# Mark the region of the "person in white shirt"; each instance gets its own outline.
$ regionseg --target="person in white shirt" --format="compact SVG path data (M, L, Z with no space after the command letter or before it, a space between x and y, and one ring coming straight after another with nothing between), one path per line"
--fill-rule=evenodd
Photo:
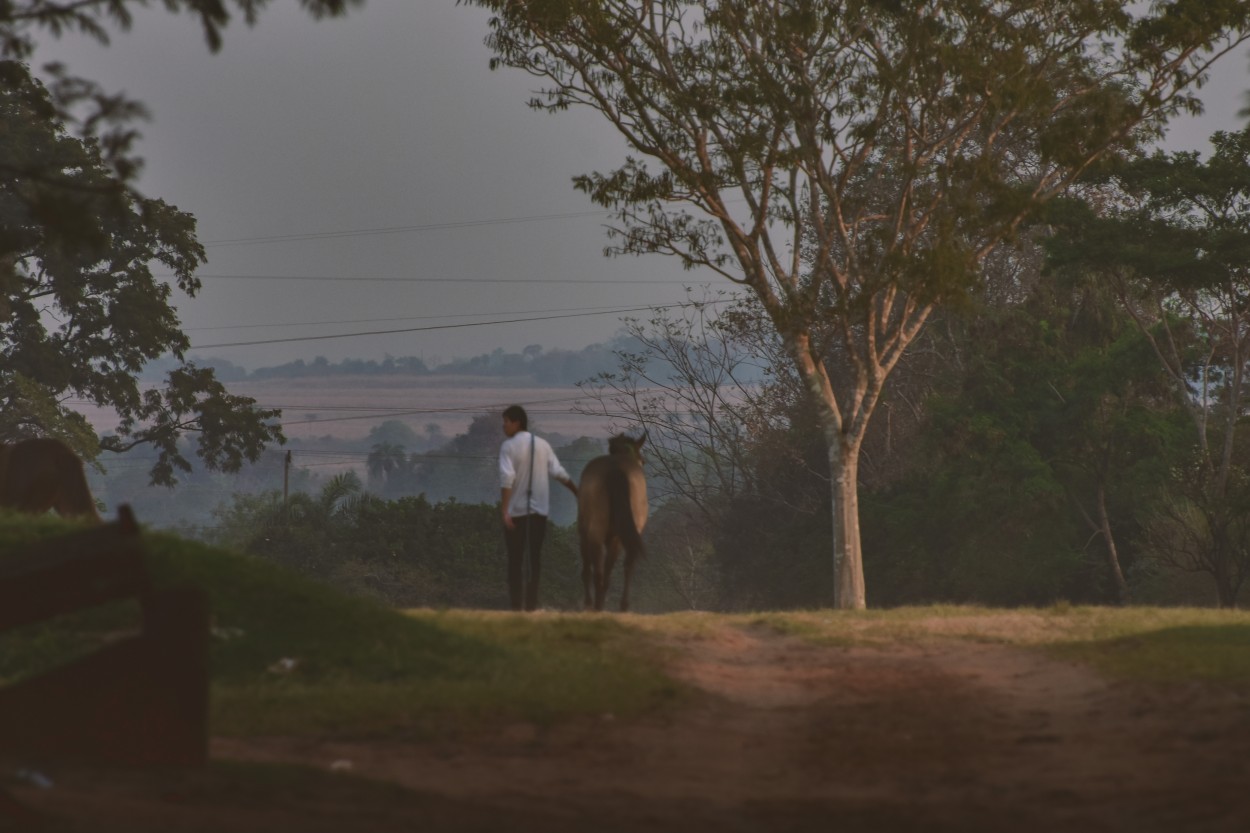
M577 496L577 488L572 479L559 462L549 443L529 432L527 415L523 407L514 404L503 411L503 430L506 437L500 448L499 465L501 492L501 510L508 560L508 583L512 610L537 610L542 543L545 537L550 498L549 479L553 477ZM527 549L529 554L529 569L526 577L523 563Z

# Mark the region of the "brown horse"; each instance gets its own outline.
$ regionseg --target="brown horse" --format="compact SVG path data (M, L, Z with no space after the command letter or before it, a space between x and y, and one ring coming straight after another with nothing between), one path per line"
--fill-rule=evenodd
M82 462L74 451L61 441L53 438L35 438L8 444L0 444L0 506L34 514L42 514L51 509L65 517L81 517L100 522L100 517L86 481Z
M641 535L647 519L648 507L641 449L646 439L645 434L637 441L622 434L609 439L609 454L592 459L583 471L578 489L578 526L585 592L584 607L598 611L603 609L611 572L623 546L625 553L624 584L620 610L627 611L629 606L629 586L634 564L645 553Z

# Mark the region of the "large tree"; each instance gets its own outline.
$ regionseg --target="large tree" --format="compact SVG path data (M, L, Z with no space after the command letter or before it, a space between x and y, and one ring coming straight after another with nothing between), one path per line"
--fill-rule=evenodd
M170 302L174 288L190 296L200 289L193 272L205 260L191 215L139 193L133 185L141 164L134 152L136 120L145 114L141 104L107 92L56 64L43 68L47 86L35 78L27 65L40 37L78 31L107 44L109 30L128 28L134 10L148 5L142 0L0 0L0 442L35 435L59 435L89 460L103 448L118 451L149 443L158 451L150 473L153 483L173 484L177 471L191 468L181 439L189 432L199 437L195 452L209 468L236 471L245 459L254 461L266 443L282 439L280 428L270 420L278 413L256 408L253 400L229 395L211 371L181 361L189 345ZM250 23L269 0L164 0L166 10L199 17L210 49L217 49L232 6ZM100 441L75 406L84 402L118 411L118 430ZM141 389L136 378L145 363L167 352L180 361L161 387ZM301 0L313 16L337 15L360 0ZM173 286L154 277L153 263L174 273Z
M577 177L576 185L616 215L612 252L671 254L690 267L712 269L756 296L820 412L833 488L835 604L863 608L865 592L858 522L857 467L865 431L889 375L939 302L958 297L978 281L978 266L992 249L1011 239L1024 219L1084 171L1118 149L1153 136L1166 117L1199 107L1185 91L1203 77L1211 61L1244 40L1250 4L1207 0L1157 2L1144 9L1113 0L465 0L491 10L493 64L521 68L548 83L530 104L552 112L582 106L598 112L624 136L632 151L618 169ZM849 373L831 373L830 361L846 364Z

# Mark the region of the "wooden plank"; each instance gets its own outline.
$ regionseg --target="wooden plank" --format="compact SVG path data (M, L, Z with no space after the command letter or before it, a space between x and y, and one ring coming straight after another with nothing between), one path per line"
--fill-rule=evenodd
M18 554L0 557L0 631L123 598L146 597L151 589L138 525L128 507L122 507L116 522L35 543Z
M120 640L95 653L0 689L0 749L35 760L70 761L99 764L201 766L206 762L208 749L208 644L209 614L206 594L196 587L180 587L162 591L154 597L152 633Z
M68 760L106 764L200 766L207 760L209 615L207 595L198 587L186 586L152 590L138 526L128 507L122 507L117 522L40 542L16 554L0 558L0 630L45 619L115 599L138 597L142 603L142 632L43 673L0 688L0 750L41 760Z

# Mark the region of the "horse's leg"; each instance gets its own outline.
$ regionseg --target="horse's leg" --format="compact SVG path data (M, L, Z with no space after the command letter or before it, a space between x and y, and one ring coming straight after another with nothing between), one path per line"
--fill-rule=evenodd
M599 583L596 589L596 610L602 610L604 606L610 585L610 577L619 553L620 543L616 538L611 538L604 544L604 561Z
M620 610L627 613L629 609L629 592L632 575L636 560L636 554L632 552L627 551L625 555L624 566L623 590Z
M595 573L595 566L601 547L583 538L580 543L582 561L583 563L582 576L584 588L584 610L591 610L593 606L592 589L596 586Z
M581 586L585 591L585 596L581 601L581 610L587 610L594 609L595 600L593 595L602 560L603 545L595 540L594 530L586 529L580 529L577 535L577 541L581 546Z

